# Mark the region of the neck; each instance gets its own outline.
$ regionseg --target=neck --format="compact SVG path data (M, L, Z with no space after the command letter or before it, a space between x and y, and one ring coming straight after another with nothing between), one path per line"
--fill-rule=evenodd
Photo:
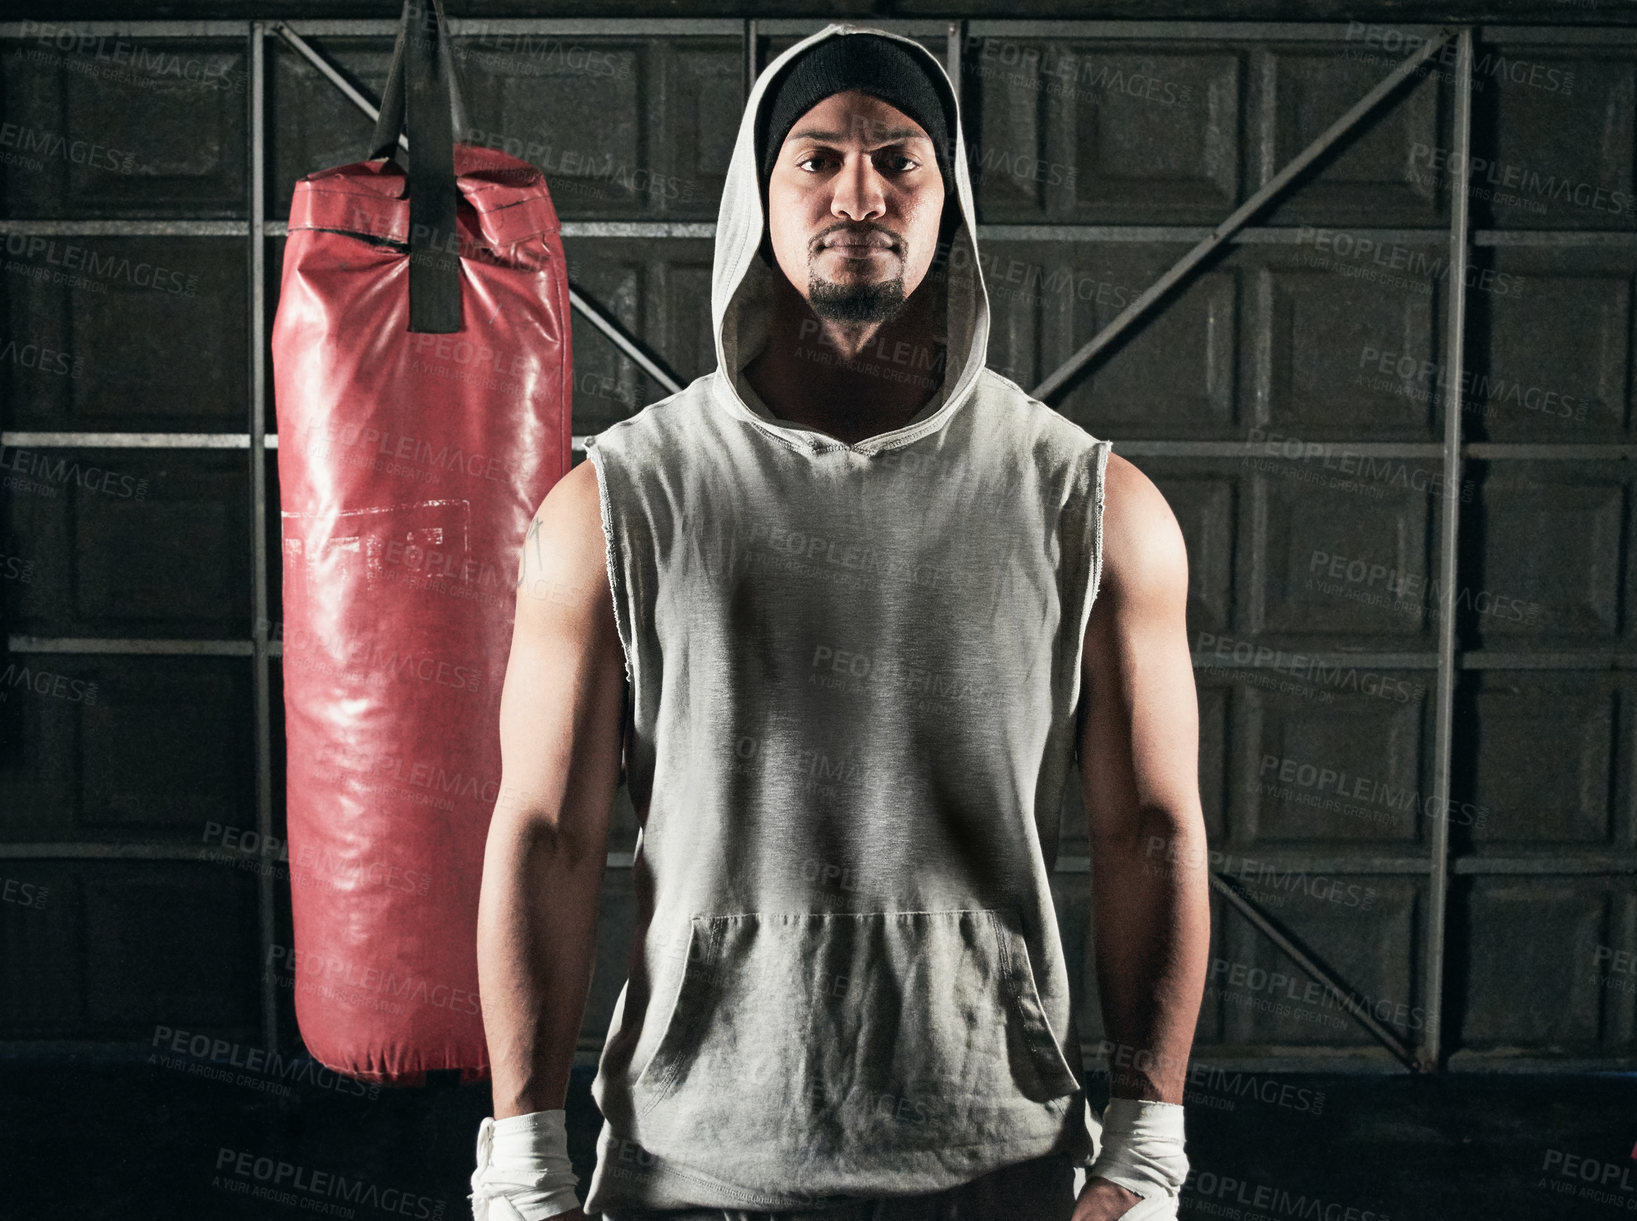
M935 309L943 304L935 278L924 279L896 316L884 323L854 324L821 319L776 267L768 343L745 368L745 376L772 413L781 419L812 427L849 444L904 426L935 395L943 380L945 352L934 331Z

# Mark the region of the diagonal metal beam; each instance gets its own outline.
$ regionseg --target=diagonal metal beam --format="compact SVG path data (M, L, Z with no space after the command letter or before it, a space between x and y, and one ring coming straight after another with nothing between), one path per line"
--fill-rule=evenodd
M1045 402L1092 358L1122 334L1162 296L1295 180L1297 176L1339 141L1456 33L1446 26L1402 62L1192 248L1132 303L1033 390L1032 396ZM1213 871L1209 882L1242 916L1326 990L1338 1004L1413 1073L1428 1067L1407 1044L1354 1000L1351 990L1303 951L1281 929L1225 878ZM1433 883L1441 948L1444 861L1445 851L1434 847L1439 866ZM1458 463L1459 431L1446 438L1444 457L1448 463L1452 450ZM1447 744L1443 737L1446 691L1440 701L1440 742L1447 765ZM1463 208L1459 227L1464 268L1466 230ZM1441 655L1440 674L1446 681L1454 667ZM1470 55L1470 30L1461 29L1462 49ZM1441 956L1428 978L1441 978ZM1452 597L1452 579L1445 578L1444 596ZM1430 1035L1430 1049L1436 1057L1437 1035ZM1453 320L1451 333L1459 335L1460 320ZM1471 99L1464 97L1460 103L1464 115ZM1453 545L1445 555L1453 557ZM1441 774L1447 780L1447 766Z
M570 298L573 306L629 358L669 391L674 393L682 389L682 383L657 356L651 356L635 338L626 334L617 321L600 306L582 294L570 284Z
M1132 303L1031 391L1033 397L1045 401L1071 379L1090 359L1114 341L1161 296L1246 223L1248 219L1282 191L1292 180L1340 139L1450 38L1454 31L1446 26L1375 86L1281 170L1181 258Z
M1352 993L1335 977L1303 951L1231 883L1218 873L1211 872L1210 883L1240 914L1320 985L1361 1025L1382 1043L1392 1055L1413 1072L1422 1067L1414 1052L1394 1033L1354 1000Z
M681 390L683 383L658 356L651 354L606 311L591 301L571 284L569 290L571 305L624 354L672 394ZM378 117L379 107L349 82L341 72L314 47L283 22L272 22L269 26L281 39L310 63L362 112L373 121ZM406 133L399 134L399 145L407 151L409 147Z

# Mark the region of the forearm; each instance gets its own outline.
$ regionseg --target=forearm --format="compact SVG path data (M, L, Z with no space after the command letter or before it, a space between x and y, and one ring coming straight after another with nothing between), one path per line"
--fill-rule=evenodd
M1111 1096L1181 1104L1188 1060L1202 998L1209 953L1209 884L1205 868L1194 863L1206 860L1205 831L1197 810L1182 814L1155 808L1129 822L1130 834L1097 840L1091 845L1094 935L1099 990L1109 1055ZM1169 846L1159 853L1149 850L1156 840Z
M586 1005L594 961L598 898L606 859L606 844L568 844L541 821L495 819L486 848L478 921L479 988L487 1043L491 1057L494 1116L498 1118L564 1107L573 1057Z

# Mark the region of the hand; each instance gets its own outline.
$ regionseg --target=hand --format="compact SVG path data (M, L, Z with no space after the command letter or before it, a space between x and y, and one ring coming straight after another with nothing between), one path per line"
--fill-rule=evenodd
M1071 1221L1111 1221L1122 1216L1141 1201L1142 1197L1099 1176L1089 1178L1077 1199Z

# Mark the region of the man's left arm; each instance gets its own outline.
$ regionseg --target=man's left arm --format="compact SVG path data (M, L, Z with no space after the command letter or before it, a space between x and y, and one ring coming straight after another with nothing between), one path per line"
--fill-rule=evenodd
M1189 1056L1204 989L1210 937L1206 836L1198 788L1198 709L1186 623L1188 568L1185 546L1174 515L1154 484L1130 463L1111 454L1106 471L1102 574L1085 636L1080 764L1091 859L1093 938L1113 1098L1181 1105ZM1107 1180L1090 1178L1074 1221L1103 1221L1121 1216L1139 1197ZM1181 1111L1149 1107L1141 1111L1179 1118ZM1136 1104L1122 1104L1122 1114L1137 1114Z

